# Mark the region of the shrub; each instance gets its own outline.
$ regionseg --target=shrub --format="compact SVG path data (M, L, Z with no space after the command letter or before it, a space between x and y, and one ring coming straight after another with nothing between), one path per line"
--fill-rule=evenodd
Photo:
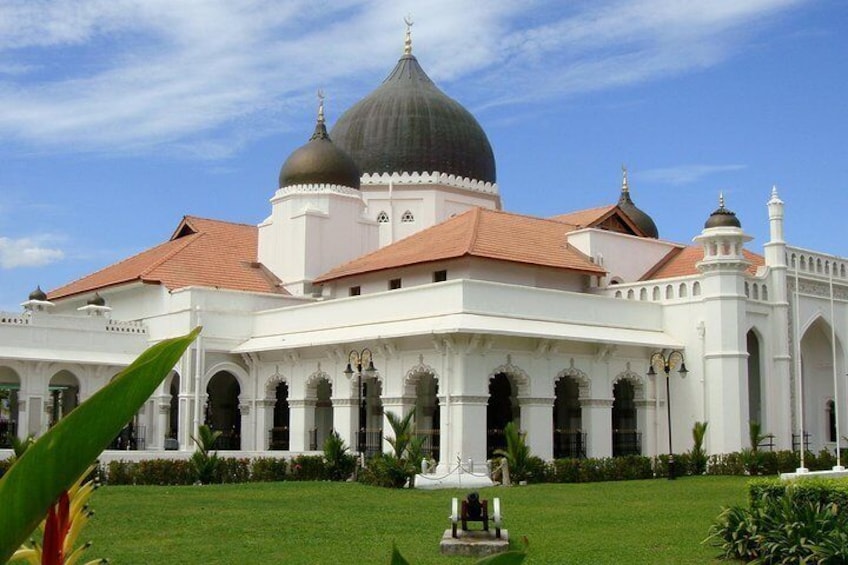
M198 429L198 437L191 437L198 449L192 454L190 461L195 474L195 480L202 484L209 484L215 479L218 463L218 458L217 451L213 451L213 446L222 433L219 431L214 431L206 425L201 425Z
M526 469L525 480L529 483L541 483L550 481L550 473L549 466L542 458L535 456L529 456L526 462Z
M146 485L191 485L195 480L195 473L189 461L166 459L143 460L132 466L133 484Z
M391 454L383 453L372 457L365 468L361 470L358 476L358 481L366 485L393 488L403 488L407 483L409 476L406 463Z
M326 439L323 446L324 456L326 467L326 478L332 481L342 481L347 479L353 474L356 464L356 458L352 455L348 453L348 448L339 434L334 430Z
M693 447L690 453L690 460L688 472L693 475L702 475L706 473L707 457L706 452L703 447L706 431L708 426L708 422L695 422L692 429L693 441Z
M289 479L299 481L312 481L323 480L327 477L326 465L323 456L311 455L300 455L293 458L290 465L290 472Z
M121 461L110 461L107 466L106 480L107 484L114 485L130 485L135 484L136 471L137 463L120 460Z
M242 483L250 481L250 458L237 458L231 457L229 458L219 458L213 477L213 482L218 483Z
M579 481L581 460L579 459L568 458L566 459L555 459L551 467L550 480L557 483L575 483Z
M252 481L259 482L282 481L286 479L288 465L284 458L263 457L254 459L251 463L250 476Z
M740 453L731 453L729 454L715 454L710 456L708 460L707 470L707 474L712 475L745 475L745 467Z
M848 499L848 485L845 481L812 479L788 483L775 480L752 481L749 486L749 509L738 507L725 508L711 527L706 542L721 548L724 557L764 563L845 563L848 556L848 513L838 511Z

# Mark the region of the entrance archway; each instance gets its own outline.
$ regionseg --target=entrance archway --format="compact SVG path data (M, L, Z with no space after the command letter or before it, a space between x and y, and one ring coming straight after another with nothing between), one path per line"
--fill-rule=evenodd
M575 458L586 457L586 435L582 430L582 411L579 398L579 383L574 377L564 376L557 380L555 386L555 396L553 410L553 427L554 439L553 450L554 458Z
M487 407L487 457L491 459L496 449L506 449L506 442L504 429L509 422L514 422L520 429L519 408L517 400L517 388L513 380L507 373L498 372L489 381L489 397Z
M612 421L613 437L613 456L641 455L641 434L637 428L637 413L635 399L635 386L629 379L621 379L614 384L613 391Z
M63 370L56 373L50 380L48 388L50 395L50 403L49 420L48 425L51 427L78 406L80 385L76 376L68 370Z
M220 431L221 435L216 442L215 448L225 450L239 450L241 446L241 417L239 406L240 385L235 376L226 371L220 371L211 378L207 386L207 399L205 419L205 424L215 431Z

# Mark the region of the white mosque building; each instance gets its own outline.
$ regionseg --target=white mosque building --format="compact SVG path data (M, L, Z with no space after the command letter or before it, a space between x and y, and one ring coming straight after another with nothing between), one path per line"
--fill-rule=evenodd
M784 240L784 205L775 189L763 192L763 217L744 220L769 222L770 238L757 253L738 218L723 203L693 220L693 244L663 240L654 221L633 204L625 170L617 204L542 218L502 211L493 153L485 132L469 112L438 89L417 63L408 34L404 53L382 85L343 114L328 134L321 108L312 138L284 161L267 218L252 226L185 215L167 242L49 292L34 291L18 313L0 313L0 443L16 436L38 435L103 386L148 345L203 325L203 333L113 446L139 457L159 457L194 451L190 436L204 423L224 432L220 449L288 456L318 450L331 430L339 431L354 451L374 452L383 448L387 411L404 414L415 408L417 432L428 436L426 447L443 468L460 458L480 469L503 442L503 427L513 420L525 431L533 453L543 458L642 454L647 456L690 450L693 423L707 420L706 451L724 454L748 447L749 421L759 422L777 450L797 448L803 436L811 450L834 449L848 422L844 413L848 295L848 259L794 247Z

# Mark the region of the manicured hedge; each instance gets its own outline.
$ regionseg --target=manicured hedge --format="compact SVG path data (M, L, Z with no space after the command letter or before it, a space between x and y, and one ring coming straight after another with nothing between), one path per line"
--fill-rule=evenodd
M106 484L117 485L193 485L197 479L189 461L174 459L151 459L137 462L121 461L112 461L101 468L101 481ZM217 483L240 483L252 481L286 480L286 459L266 458L249 459L245 458L220 458L212 482Z

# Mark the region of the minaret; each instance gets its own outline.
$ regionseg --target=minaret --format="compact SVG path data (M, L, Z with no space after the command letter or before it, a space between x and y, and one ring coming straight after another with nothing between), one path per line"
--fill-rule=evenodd
M765 374L769 375L768 396L765 405L765 423L770 433L775 435L777 449L791 449L792 426L791 419L785 412L785 406L792 406L791 377L792 358L790 344L795 339L790 336L790 313L786 243L784 239L784 204L778 195L777 187L773 186L767 205L770 229L770 240L764 245L765 261L768 271L767 281L769 301L772 305L771 318L768 325L770 332L768 338L773 350L771 369L767 364Z
M746 296L744 291L745 271L750 266L743 253L743 245L753 238L744 233L736 215L725 207L724 196L720 195L718 208L709 217L701 234L694 239L703 245L704 258L697 266L703 277L702 284L704 311L704 357L706 408L710 418L710 430L707 438L709 451L713 453L737 452L747 446L749 412L747 374Z

